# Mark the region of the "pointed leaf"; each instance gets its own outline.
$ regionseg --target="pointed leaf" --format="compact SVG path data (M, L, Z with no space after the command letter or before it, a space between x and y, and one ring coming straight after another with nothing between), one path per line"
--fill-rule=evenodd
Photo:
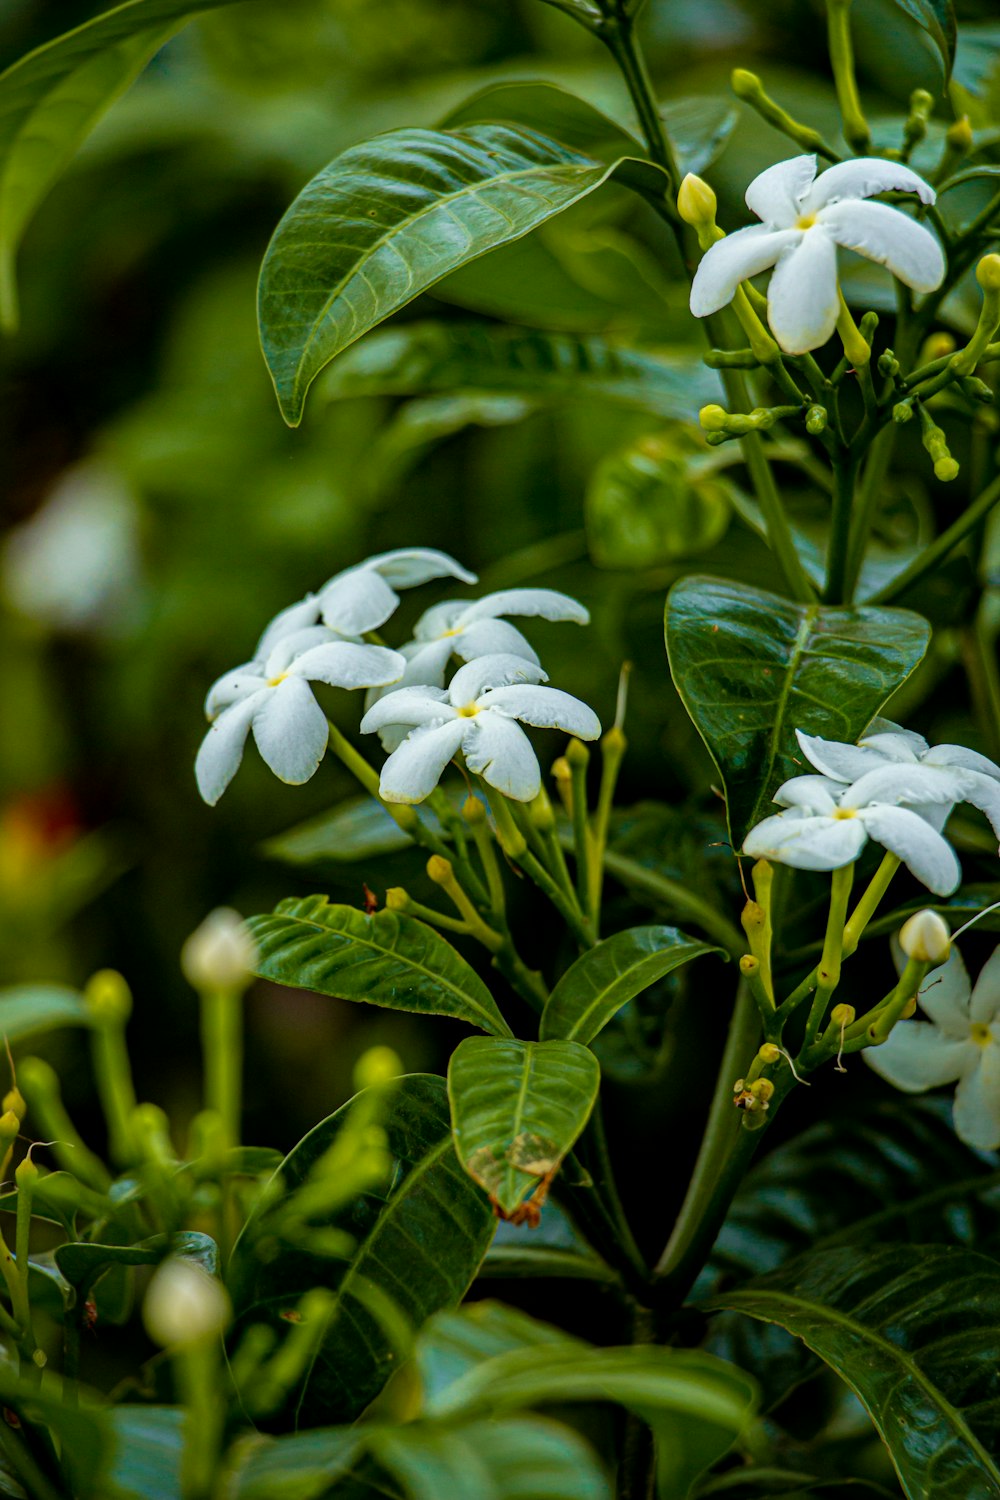
M804 770L794 731L798 728L831 739L852 743L923 658L931 634L927 622L909 610L869 607L806 606L748 587L706 577L687 577L672 588L666 605L666 643L674 684L724 780L732 843L739 849L748 830L774 809L770 799L780 783Z
M69 987L49 984L19 986L0 991L0 1036L4 1036L11 1043L67 1025L87 1026L91 1024L90 1014L82 995Z
M420 322L379 332L346 352L317 388L323 398L336 399L367 395L408 395L461 389L538 398L607 400L640 407L666 417L692 417L698 406L718 397L718 377L699 360L683 352L660 355L620 346L598 336L576 336L485 324Z
M523 1042L514 1040L469 1038L461 1042L450 1059L448 1078L455 1146L464 1167L483 1188L503 1217L533 1218L546 1195L551 1180L587 1122L600 1086L600 1071L596 1058L587 1048L568 1041ZM525 1199L534 1194L539 1196L525 1209Z
M613 168L533 132L499 125L475 125L459 131L397 130L345 151L308 184L279 223L262 264L258 304L262 344L284 417L292 426L300 422L308 388L321 369L356 339L454 269L530 231L601 185Z
M518 1500L612 1500L612 1490L592 1448L579 1434L560 1424L537 1417L479 1421L462 1426L419 1424L377 1430L369 1440L369 1450L380 1466L395 1478L410 1500Z
M548 998L539 1028L542 1040L558 1038L589 1045L620 1008L676 968L707 953L725 954L720 948L691 938L673 927L649 926L628 929L604 940L580 956L561 977Z
M348 906L330 904L325 896L313 896L282 901L273 914L252 917L247 921L259 951L256 972L260 978L333 997L407 1011L453 1016L498 1036L511 1034L486 986L456 950L437 932L411 917L384 910L368 915Z
M282 1318L312 1286L329 1287L337 1296L318 1356L289 1397L297 1426L352 1420L371 1402L398 1363L401 1350L373 1308L373 1286L414 1332L432 1313L457 1304L473 1279L496 1225L488 1204L460 1167L452 1143L445 1081L428 1075L409 1075L399 1081L383 1126L394 1162L389 1189L356 1198L332 1213L321 1227L345 1233L356 1245L347 1259L332 1259L298 1243L293 1247L269 1244L266 1211L253 1214L234 1250L229 1275L237 1318L236 1338L248 1324L264 1322L282 1337L290 1325ZM288 1191L297 1188L343 1129L351 1106L346 1106L311 1131L287 1157L274 1181ZM257 1255L261 1236L270 1258Z
M895 1245L859 1254L851 1247L803 1256L782 1270L712 1299L708 1306L731 1308L790 1330L832 1367L860 1397L886 1444L909 1500L987 1500L1000 1493L1000 1469L995 1458L1000 1441L1000 1378L996 1355L1000 1331L1000 1266L982 1255L948 1247Z
M441 128L450 129L485 123L497 123L525 127L593 157L614 163L624 155L644 155L643 144L623 126L571 91L551 83L529 80L517 80L489 86L455 108L440 122Z
M0 76L0 322L9 330L17 326L15 260L18 244L33 213L105 110L121 95L171 33L195 13L229 4L234 0L129 0L25 55Z

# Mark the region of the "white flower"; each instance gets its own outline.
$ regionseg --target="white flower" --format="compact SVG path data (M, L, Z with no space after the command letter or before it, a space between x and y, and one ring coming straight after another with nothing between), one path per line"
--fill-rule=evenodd
M938 913L930 909L923 909L910 916L900 930L898 937L899 947L904 955L919 962L940 964L946 961L951 952L951 937L949 928Z
M869 729L857 745L842 744L795 731L800 746L810 763L825 776L839 783L850 783L852 796L914 808L935 828L942 829L954 805L964 801L985 813L1000 839L1000 767L982 755L958 745L930 746L921 736L879 719Z
M804 155L775 164L756 177L745 192L746 205L764 222L741 229L712 245L702 259L692 284L690 306L696 317L709 316L731 301L740 283L774 266L768 292L768 320L777 342L786 353L801 354L821 346L832 336L838 316L837 245L852 250L884 266L915 291L929 292L941 285L945 270L944 256L935 237L923 226L896 208L867 200L874 194L890 191L914 192L923 204L934 204L936 192L907 166L877 158L862 158L833 165L816 178L816 156Z
M755 858L766 858L801 869L828 871L856 861L869 838L897 855L916 878L938 895L949 895L958 885L962 876L956 856L947 841L917 812L859 792L863 781L847 788L827 777L820 775L795 777L778 788L773 800L788 809L765 819L749 832L742 851Z
M954 1102L954 1126L960 1138L974 1148L988 1150L1000 1149L1000 946L982 970L973 990L958 950L954 949L947 963L927 975L917 999L929 1022L910 1020L898 1021L885 1044L864 1050L863 1055L873 1070L903 1091L914 1093L958 1081Z
M220 990L243 992L251 982L257 957L256 945L242 917L231 908L216 908L187 939L182 950L181 965L186 978L195 989L208 992Z
M378 628L388 620L399 603L397 589L413 587L436 578L452 576L467 584L476 583L476 577L448 555L434 549L402 549L370 557L361 564L334 575L316 594L310 594L277 615L262 636L255 653L256 658L264 657L283 636L321 622L328 628L352 640Z
M328 736L328 721L307 683L314 681L351 689L399 681L406 663L399 653L384 648L345 640L324 627L316 626L281 637L262 660L256 659L220 677L207 694L206 714L213 721L199 749L195 769L200 795L212 806L218 801L240 765L247 733L252 729L261 757L282 781L300 785L315 773L324 755Z
M170 1256L162 1262L151 1278L143 1306L143 1316L147 1331L155 1342L166 1348L184 1348L221 1336L231 1320L232 1310L229 1295L221 1282L197 1264L180 1256Z
M520 657L501 653L479 658L458 669L447 691L433 686L407 686L385 696L369 710L361 724L362 732L372 732L390 726L409 726L411 733L388 758L381 773L380 793L387 802L418 803L431 793L450 760L461 750L468 768L506 796L527 802L538 794L541 782L539 766L532 746L517 721L538 727L554 727L583 739L595 739L602 733L599 721L591 709L567 693L538 685L547 679L541 667Z

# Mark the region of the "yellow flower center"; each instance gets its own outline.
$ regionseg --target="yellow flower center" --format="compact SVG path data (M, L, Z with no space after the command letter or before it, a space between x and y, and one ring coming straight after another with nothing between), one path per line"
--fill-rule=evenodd
M277 686L286 679L288 675L287 671L267 680L267 686L272 688Z
M806 214L798 218L795 226L797 229L805 231L814 226L816 222L816 214Z
M478 707L476 703L470 703L458 710L459 716L466 717L474 717L479 711Z
M982 1047L986 1047L992 1042L993 1038L989 1026L984 1023L972 1023L970 1030L970 1035L972 1040Z
M836 820L840 820L853 819L857 815L855 809L836 808L831 815Z

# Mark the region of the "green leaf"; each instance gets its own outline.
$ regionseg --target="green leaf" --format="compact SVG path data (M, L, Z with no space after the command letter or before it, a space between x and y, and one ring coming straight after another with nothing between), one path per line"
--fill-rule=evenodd
M264 1210L254 1212L235 1247L229 1275L239 1330L255 1323L267 1323L283 1338L290 1326L281 1316L311 1287L329 1287L337 1295L318 1357L289 1396L297 1426L352 1420L378 1393L404 1353L373 1309L372 1287L379 1289L381 1303L389 1298L413 1331L433 1313L457 1303L473 1279L496 1226L487 1202L461 1168L452 1144L447 1094L443 1079L415 1074L400 1079L383 1123L393 1164L389 1188L354 1199L323 1220L323 1227L344 1232L356 1245L348 1259L335 1259L315 1253L307 1245L275 1246ZM285 1160L275 1181L289 1193L305 1181L312 1166L337 1139L348 1118L350 1106L345 1106L307 1135ZM267 1250L269 1259L258 1255L259 1244Z
M911 611L887 608L804 605L743 585L695 575L681 580L669 593L666 612L666 643L673 681L724 782L732 844L739 848L749 828L773 810L770 799L780 783L802 771L802 757L794 733L796 727L829 739L852 743L921 660L931 635L927 622Z
M377 1430L369 1439L368 1448L380 1467L393 1476L411 1500L516 1500L612 1500L612 1488L591 1447L580 1435L560 1424L539 1418L488 1419L462 1426L419 1424Z
M946 82L950 76L955 56L957 36L956 18L952 0L894 0L895 6L916 22L932 41L939 54Z
M218 1249L214 1240L202 1232L186 1231L173 1235L158 1235L133 1245L102 1244L90 1242L74 1242L58 1247L54 1253L54 1260L60 1272L76 1290L79 1297L84 1299L99 1279L111 1268L158 1264L169 1254L193 1260L210 1274L218 1274Z
M623 126L574 93L551 83L536 81L513 81L487 87L450 112L440 123L441 129L454 129L479 124L498 123L524 127L597 159L614 163L624 155L644 155L643 144Z
M446 1394L455 1383L485 1362L512 1351L557 1346L585 1347L578 1340L547 1323L501 1303L489 1300L469 1304L455 1311L436 1314L425 1326L417 1343L415 1357L425 1404L434 1406L446 1399Z
M59 985L40 984L20 986L0 991L0 1034L12 1043L67 1025L90 1026L90 1014L82 995L71 988Z
M480 1279L518 1279L530 1277L553 1277L617 1283L618 1274L597 1255L556 1203L550 1200L544 1205L539 1223L533 1227L501 1220L480 1271Z
M273 914L251 917L248 924L258 948L257 975L276 983L312 990L323 995L400 1010L456 1017L495 1035L509 1036L510 1032L486 986L453 947L433 929L411 917L384 910L368 915L348 906L330 904L325 896L313 896L282 901Z
M739 111L726 101L711 97L681 97L660 105L660 111L673 147L680 174L700 173L720 155L739 119Z
M559 1038L588 1045L621 1007L666 975L687 962L708 953L723 954L720 948L691 938L675 928L664 926L633 927L605 939L579 957L561 977L548 998L539 1029L543 1040Z
M469 1038L462 1041L451 1056L448 1075L455 1148L466 1171L482 1186L502 1217L534 1217L521 1206L530 1194L539 1193L538 1203L527 1206L534 1211L544 1199L551 1181L588 1120L600 1085L600 1068L591 1051L573 1041L525 1042L501 1039Z
M127 88L171 33L194 14L234 2L229 0L129 0L25 55L0 76L0 324L13 331L18 319L15 271L16 250L31 216L103 113Z
M117 1405L102 1415L112 1437L111 1452L100 1493L109 1500L166 1500L181 1493L181 1459L184 1443L186 1414L182 1408L137 1404Z
M304 821L261 844L262 852L268 857L292 864L315 865L326 862L347 863L412 847L413 841L374 798L367 795L346 800L330 811ZM432 813L424 812L425 821L436 832L440 832L440 825Z
M595 399L644 408L665 417L692 417L698 406L719 396L718 377L687 352L658 355L617 345L597 335L577 336L486 324L421 322L381 331L349 350L321 382L318 393L329 400L367 395L410 395L438 391L469 390L546 399Z
M525 234L591 192L611 175L613 168L533 132L496 125L477 125L458 131L397 130L345 151L308 184L279 223L262 264L258 306L262 344L284 417L291 426L301 422L306 393L315 376L342 350L455 268Z
M596 467L589 482L584 506L588 541L593 561L602 568L640 569L661 566L710 549L725 535L731 515L730 485L709 473L699 475L693 457L694 441L685 441L684 433L649 434L608 455ZM685 415L694 409L689 395Z
M1000 1266L983 1256L951 1247L894 1245L859 1253L854 1247L811 1254L743 1288L721 1294L707 1305L734 1309L790 1330L834 1369L859 1396L885 1442L909 1500L990 1500L1000 1492L1000 1469L994 1459L1000 1415L1000 1384L996 1355L1000 1326Z

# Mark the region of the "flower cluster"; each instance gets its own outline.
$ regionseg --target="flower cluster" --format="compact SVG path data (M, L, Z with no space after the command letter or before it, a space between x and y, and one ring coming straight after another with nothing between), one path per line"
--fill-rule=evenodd
M828 871L856 861L869 838L896 855L922 883L938 895L949 895L962 879L958 859L941 832L954 805L965 801L986 814L1000 839L1000 768L983 756L954 744L931 747L921 736L878 718L856 745L845 744L795 731L803 753L817 773L795 777L781 785L772 799L784 809L752 828L743 845L746 854L809 870Z
M389 757L383 769L379 793L390 803L419 803L431 793L448 763L461 752L467 768L506 796L525 802L538 794L541 776L533 748L520 725L557 728L586 740L600 736L600 723L590 708L564 692L541 686L547 679L532 645L505 616L588 623L588 613L576 600L548 588L503 589L474 601L447 601L429 608L415 625L414 638L396 651L371 638L390 618L400 601L397 591L447 576L472 584L477 579L446 554L425 548L382 553L334 576L319 590L279 613L263 633L252 660L219 678L207 694L206 713L211 723L196 759L196 777L202 798L214 806L239 768L247 735L252 732L263 760L282 781L298 785L312 777L325 755L330 729L309 683L368 690L362 732L378 731ZM451 659L463 662L445 688Z

